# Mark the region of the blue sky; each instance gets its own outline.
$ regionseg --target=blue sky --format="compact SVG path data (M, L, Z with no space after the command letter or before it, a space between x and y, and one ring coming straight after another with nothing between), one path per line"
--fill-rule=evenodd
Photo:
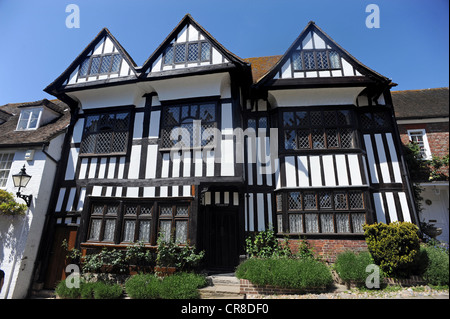
M230 51L243 58L283 54L311 19L338 43L364 64L398 83L394 90L418 89L449 86L449 0L443 0L225 0L129 0L125 1L113 0L0 0L0 104L33 101L53 97L42 91L45 87L61 74L103 27L107 27L129 53L138 65L142 65L186 13L190 13L196 20ZM66 28L66 6L72 3L78 5L80 12L80 28ZM365 22L368 15L365 8L369 4L376 4L380 10L380 28L367 28Z

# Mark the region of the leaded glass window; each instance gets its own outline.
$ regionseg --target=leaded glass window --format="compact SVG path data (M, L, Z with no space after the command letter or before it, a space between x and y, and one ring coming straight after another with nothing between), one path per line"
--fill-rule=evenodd
M277 208L277 229L278 233L283 233L283 217L287 222L287 232L296 234L299 233L347 233L362 234L365 221L365 215L364 192L356 190L347 190L338 191L332 190L308 191L301 190L297 191L288 191L284 198L282 193L276 194ZM286 201L286 207L283 203L283 197Z
M208 145L213 145L215 138L215 128L217 127L216 114L216 103L203 103L201 104L195 104L176 106L172 106L165 108L163 115L163 120L161 134L161 149L167 149L174 146L187 148L198 147L202 147Z
M83 77L102 74L116 73L119 72L120 66L122 59L121 55L117 53L112 54L94 55L86 58L81 64L79 70L78 76Z
M9 176L10 170L14 156L14 153L0 153L0 187L5 187Z
M295 112L289 111L282 113L281 120L283 124L284 146L286 150L324 149L350 149L356 147L355 141L352 111L348 110L325 110L323 111L299 111Z
M336 51L332 50L305 50L299 51L294 51L292 54L292 64L294 71L326 70L341 69L340 56Z
M193 42L173 44L167 47L165 51L163 60L165 65L184 63L189 62L189 63L196 62L203 62L211 60L211 46L208 42L204 41L193 41Z
M80 154L102 154L125 153L127 150L128 144L130 116L131 116L129 112L121 112L119 113L110 113L106 114L90 115L86 117L83 137L80 148Z

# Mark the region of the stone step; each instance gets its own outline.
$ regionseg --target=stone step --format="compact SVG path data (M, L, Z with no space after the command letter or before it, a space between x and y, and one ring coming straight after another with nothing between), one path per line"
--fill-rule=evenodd
M30 295L30 299L55 299L56 297L55 291L54 290L50 290L42 289L40 290L32 290Z
M239 279L235 277L234 273L225 273L221 274L213 274L206 277L210 285L199 290L201 299L243 299L245 296L239 293L240 291L240 283Z

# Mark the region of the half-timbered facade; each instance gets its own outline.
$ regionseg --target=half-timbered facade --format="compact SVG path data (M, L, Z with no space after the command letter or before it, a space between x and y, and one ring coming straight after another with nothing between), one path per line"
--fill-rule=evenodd
M360 63L311 21L283 56L242 59L225 48L190 16L186 15L149 58L139 68L107 29L103 29L61 76L44 90L71 106L73 115L63 159L65 163L54 191L50 211L54 224L46 250L49 254L56 239L65 237L56 230L73 227L72 243L86 249L104 246L122 247L139 240L154 247L159 235L182 244L190 244L206 251L206 262L209 267L231 267L237 265L247 233L273 227L279 236L290 235L293 239L305 236L313 240L341 240L350 244L363 240L361 225L377 221L388 222L397 220L416 221L390 99L391 81ZM46 254L43 263L51 274L59 266L53 255Z

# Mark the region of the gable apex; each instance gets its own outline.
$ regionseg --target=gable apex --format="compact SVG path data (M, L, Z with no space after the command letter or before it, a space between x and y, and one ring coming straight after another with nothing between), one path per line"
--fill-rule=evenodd
M85 83L117 77L136 75L136 64L128 53L105 26L95 37L75 59L63 73L44 89L45 92L55 95L59 92L64 90L66 86L74 84Z
M139 69L141 77L145 77L148 73L155 72L164 71L169 69L182 68L184 63L184 67L202 66L210 64L231 63L247 66L247 63L242 59L227 49L220 43L207 31L188 13L183 18L173 30L169 34ZM186 55L184 61L181 56L178 61L173 57L173 65L169 66L165 59L168 48L179 45L179 50L169 53L174 55L185 49ZM197 59L191 57L190 47L186 47L191 43L197 47L193 47L193 55L198 54ZM205 51L201 52L203 43L205 43ZM210 52L206 51L210 46Z
M270 81L282 79L296 79L303 78L307 79L318 78L346 78L350 77L359 78L367 78L372 81L393 85L390 79L369 68L356 59L316 25L314 21L309 21L306 26L285 53L271 69L258 79L254 79L257 85L266 85Z

